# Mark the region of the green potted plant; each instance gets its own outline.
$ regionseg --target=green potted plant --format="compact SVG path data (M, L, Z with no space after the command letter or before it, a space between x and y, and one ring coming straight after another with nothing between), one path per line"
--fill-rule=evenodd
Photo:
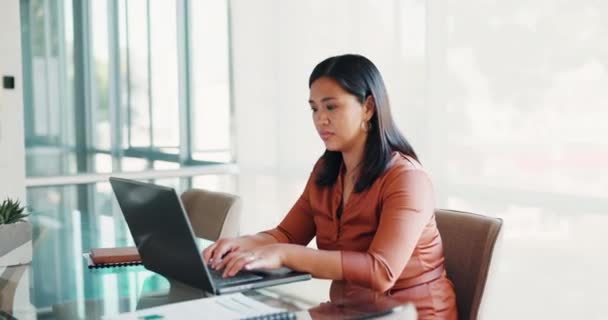
M23 220L29 215L27 208L21 205L19 201L7 199L0 204L0 266L9 266L25 264L31 262L32 256L32 228L29 221Z

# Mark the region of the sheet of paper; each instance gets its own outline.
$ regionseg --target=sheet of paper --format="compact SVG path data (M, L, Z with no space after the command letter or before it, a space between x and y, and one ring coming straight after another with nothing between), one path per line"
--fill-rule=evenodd
M196 315L206 319L216 319L220 320L229 319L238 319L266 314L279 312L284 310L268 306L241 293L232 294L193 300L172 304L111 316L103 317L107 320L147 320L170 319L184 319Z

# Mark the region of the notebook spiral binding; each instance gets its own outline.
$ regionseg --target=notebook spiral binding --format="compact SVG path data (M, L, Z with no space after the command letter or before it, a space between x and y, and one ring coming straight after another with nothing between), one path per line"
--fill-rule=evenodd
M132 262L115 263L97 264L89 264L88 267L90 269L109 268L118 267L139 266L142 265L142 261L134 261Z
M95 264L92 260L89 253L84 253L83 256L87 264L88 269L101 269L106 268L125 267L138 266L143 265L141 261L140 260L128 262L113 263Z

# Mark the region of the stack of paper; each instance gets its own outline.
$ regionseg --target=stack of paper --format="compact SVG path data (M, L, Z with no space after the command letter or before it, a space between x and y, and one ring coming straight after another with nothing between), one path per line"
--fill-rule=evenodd
M227 319L238 319L279 312L284 310L268 306L260 302L246 296L241 293L233 294L193 300L172 304L111 316L104 317L104 319L111 320L121 320L134 319L138 320L175 319L186 319L193 316L206 319L216 319L220 320Z

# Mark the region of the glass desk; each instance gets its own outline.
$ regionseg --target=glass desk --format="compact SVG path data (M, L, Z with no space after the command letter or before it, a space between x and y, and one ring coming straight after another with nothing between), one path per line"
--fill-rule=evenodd
M131 237L120 215L113 214L83 215L78 209L69 212L34 215L31 219L34 231L32 264L10 267L0 267L0 319L99 319L106 316L179 302L208 297L206 293L175 281L171 281L140 266L113 268L89 269L82 253L93 247L104 247L132 245ZM368 318L396 307L400 311L386 315L381 318L416 319L416 310L412 304L365 289L326 280L313 279L306 281L243 292L247 296L271 306L296 312L297 319L335 319ZM200 314L191 315L194 319L207 319L202 309Z
M208 297L206 293L177 282L170 282L163 277L139 267L124 268L119 271L92 271L91 279L96 278L102 282L117 282L119 287L111 287L97 292L97 299L85 297L72 300L58 301L48 306L36 306L28 296L28 293L39 289L27 280L30 266L6 267L2 272L0 280L0 319L100 319L104 316L133 311L179 302ZM308 281L261 289L245 291L246 296L274 307L296 312L297 319L366 319L370 318L391 319L416 319L416 310L412 304L389 297L377 294L365 289L355 293L342 283L314 279ZM330 283L331 299L314 303L305 293L301 297L297 292L305 286L313 290L323 290ZM125 290L127 286L120 287L119 278L124 278L127 273L145 279L137 290ZM191 318L202 319L210 319L214 317L205 314L205 309L198 314L193 314ZM328 291L319 291L319 297Z

